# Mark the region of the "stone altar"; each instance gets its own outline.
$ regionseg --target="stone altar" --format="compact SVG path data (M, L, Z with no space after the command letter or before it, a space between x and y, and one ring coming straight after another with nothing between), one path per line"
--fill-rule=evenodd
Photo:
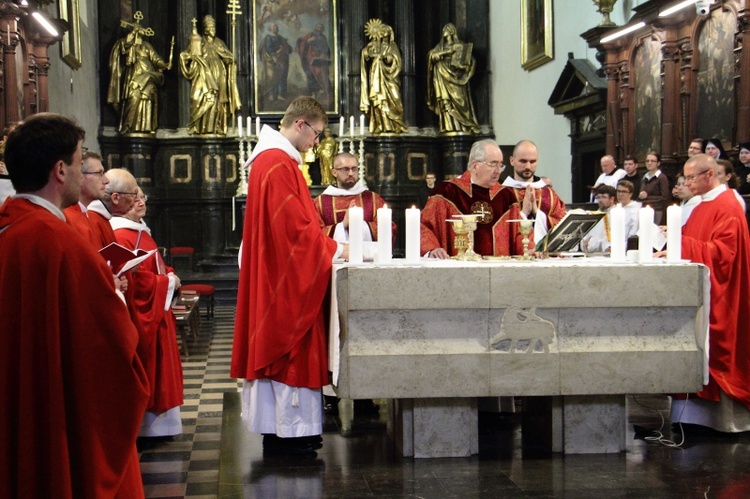
M629 393L682 393L699 391L707 375L706 338L708 323L708 276L706 268L695 264L668 264L659 260L652 264L611 264L607 257L522 263L513 261L462 262L423 260L420 266L407 266L397 259L392 267L369 264L346 266L336 271L336 290L340 327L339 362L332 358L337 395L348 398L395 398L388 427L404 457L458 457L478 452L476 421L476 397L512 396L553 397L547 411L551 427L549 443L553 451L569 453L617 452L625 449L625 395Z

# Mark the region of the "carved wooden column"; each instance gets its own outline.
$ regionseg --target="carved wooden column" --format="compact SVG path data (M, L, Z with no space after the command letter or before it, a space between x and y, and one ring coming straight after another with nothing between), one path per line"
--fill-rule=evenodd
M662 161L670 157L675 159L679 154L681 149L678 138L679 134L679 101L677 97L679 89L679 72L678 67L680 59L679 50L673 29L666 28L666 38L662 46L662 126L661 149Z
M19 106L19 81L23 82L23 74L17 72L25 68L18 68L16 62L16 52L19 48L18 20L20 19L21 11L15 4L6 3L1 6L0 15L0 35L3 48L3 86L4 90L3 101L3 128L7 123L17 122L21 118Z
M679 99L680 105L680 118L681 136L683 141L681 150L685 151L690 142L695 135L694 110L694 106L691 99L694 75L692 64L693 46L690 39L685 39L679 44L680 54L680 95Z
M618 119L620 115L620 105L619 70L618 66L614 60L615 52L607 50L607 61L604 67L604 72L607 82L607 117L606 140L606 153L617 157L618 149L622 145L618 139L621 135L621 124Z
M750 9L745 9L741 15L737 18L737 32L735 45L737 48L735 52L735 73L739 80L737 84L738 88L736 106L736 143L750 141ZM749 46L745 48L744 44L745 38L748 38Z

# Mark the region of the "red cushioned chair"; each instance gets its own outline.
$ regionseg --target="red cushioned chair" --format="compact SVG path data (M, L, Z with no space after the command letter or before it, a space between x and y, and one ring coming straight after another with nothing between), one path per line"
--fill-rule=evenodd
M194 269L193 264L194 248L190 247L172 247L169 251L171 260L170 265L177 269L176 260L179 260L181 258L185 258L188 262L189 267L188 268L191 273Z
M214 318L215 296L215 287L207 284L187 284L181 286L180 291L195 291L202 297L200 298L206 297L207 313L207 318Z

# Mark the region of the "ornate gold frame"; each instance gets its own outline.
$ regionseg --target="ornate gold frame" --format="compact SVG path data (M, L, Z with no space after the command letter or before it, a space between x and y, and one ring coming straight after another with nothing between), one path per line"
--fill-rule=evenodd
M64 33L61 43L61 57L63 61L76 71L82 66L81 53L80 13L79 6L79 0L59 0L59 10L60 18L66 21L71 28Z
M521 7L521 62L522 68L528 71L538 67L554 59L553 34L553 15L552 0L522 0Z

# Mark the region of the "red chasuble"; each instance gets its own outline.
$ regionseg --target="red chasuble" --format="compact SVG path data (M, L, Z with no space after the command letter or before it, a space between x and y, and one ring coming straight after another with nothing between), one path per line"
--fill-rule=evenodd
M46 209L19 198L7 200L0 212L0 380L0 497L63 498L144 497L135 441L148 397L148 381L136 351L138 335L122 302L114 292L111 273L105 263L74 229Z
M90 221L88 215L81 210L80 204L76 204L63 210L68 223L75 228L76 231L83 236L85 240L90 242L93 248L98 251L103 246L99 246L100 242L100 237L96 236L94 230L94 223Z
M231 367L231 376L250 380L267 378L295 387L320 388L328 383L327 347L323 303L331 277L332 260L338 244L323 233L308 188L295 160L279 149L271 149L259 154L252 166L249 181L244 231Z
M133 321L139 329L140 337L138 353L146 370L151 388L151 392L147 411L160 413L183 404L183 376L179 350L177 342L175 318L171 310L164 310L168 290L169 278L165 275L173 270L165 266L160 254L157 250L130 274L126 298ZM146 251L158 249L154 240L147 232L122 228L118 228L114 233L118 244L132 250L137 247Z
M98 213L90 210L88 212L90 222L95 236L100 244L99 248L103 248L116 240L110 224L109 220Z
M508 197L502 194L506 188L498 184L490 188L480 187L471 183L470 172L466 171L459 177L440 183L435 189L421 213L421 254L440 247L444 249L451 255L457 255L457 250L454 246L454 234L451 223L447 221L457 214L485 213L479 221L475 235L474 251L482 255L512 255L507 224L500 219L509 207Z
M504 215L501 220L502 227L509 231L508 239L515 241L515 250L510 254L517 255L523 254L522 236L520 233L520 228L518 223L507 223L506 220L517 220L521 219L522 205L526 190L521 188L507 187L503 194L508 197L509 209ZM549 230L559 223L566 214L566 206L554 189L548 186L538 189L534 189L535 197L535 202L537 210L545 213ZM536 244L533 231L529 237L529 248L533 250Z
M750 409L750 238L744 213L731 190L727 190L711 201L704 201L697 205L683 228L682 247L682 257L706 265L710 270L711 289L710 294L711 303L709 333L709 382L697 396L718 402L721 390Z
M378 241L377 224L377 209L382 207L387 203L377 194L368 190L356 195L346 196L334 196L322 194L313 200L319 218L319 222L325 233L328 237L333 237L335 230L337 224L342 222L352 201L354 201L355 205L363 208L364 220L369 228L372 237L372 241ZM394 238L397 230L396 224L392 222L392 233Z

